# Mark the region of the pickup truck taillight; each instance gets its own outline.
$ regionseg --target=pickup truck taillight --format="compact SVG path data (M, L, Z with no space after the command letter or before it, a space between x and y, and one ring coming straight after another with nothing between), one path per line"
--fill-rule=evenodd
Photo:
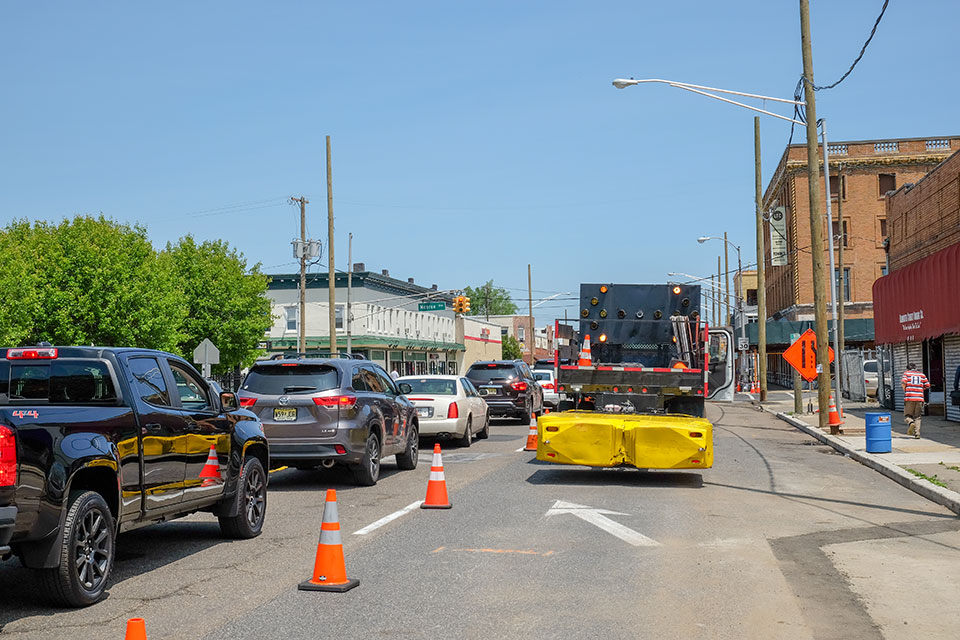
M523 381L518 381L511 384L511 386L515 391L522 392L527 390L527 383Z
M17 456L13 430L9 427L0 425L0 487L14 486L16 484L17 466Z
M313 400L317 406L334 407L353 407L357 401L357 397L350 395L338 395L336 396L314 397Z

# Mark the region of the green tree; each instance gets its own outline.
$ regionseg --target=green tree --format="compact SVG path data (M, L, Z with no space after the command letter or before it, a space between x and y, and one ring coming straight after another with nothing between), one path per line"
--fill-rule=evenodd
M248 269L244 255L233 249L224 241L206 241L199 244L189 235L180 239L175 246L168 243L161 255L170 259L178 285L182 291L189 312L184 320L179 348L181 352L190 354L204 338L209 338L220 350L220 364L213 367L214 372L225 372L237 366L246 366L252 363L260 352L257 347L271 323L271 304L266 296L268 277L261 273L259 263Z
M506 360L522 359L522 352L519 341L513 336L505 335L502 340L502 358Z
M517 313L517 307L507 290L501 287L493 287L493 281L489 280L484 284L475 288L467 286L464 290L464 295L470 298L471 309L468 315L476 316L497 315L511 315Z
M118 223L101 216L80 216L58 223L15 221L0 232L0 263L5 268L0 283L6 299L16 296L19 309L2 313L4 344L28 344L43 340L62 345L94 344L106 346L135 346L176 351L180 338L180 328L187 310L175 281L169 261L161 260L150 243L143 227Z

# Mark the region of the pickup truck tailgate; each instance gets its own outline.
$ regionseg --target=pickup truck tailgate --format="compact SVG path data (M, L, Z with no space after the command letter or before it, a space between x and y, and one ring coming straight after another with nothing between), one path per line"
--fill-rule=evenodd
M651 469L696 469L711 468L713 459L712 440L712 424L704 419L685 415L609 414L581 411L570 411L542 416L538 420L537 460L554 463L606 467L625 465Z

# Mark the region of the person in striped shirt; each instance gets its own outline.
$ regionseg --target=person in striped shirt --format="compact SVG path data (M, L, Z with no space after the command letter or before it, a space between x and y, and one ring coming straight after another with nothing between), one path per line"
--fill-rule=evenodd
M922 371L918 371L914 363L909 363L907 369L902 376L901 383L904 393L904 418L908 428L907 435L911 435L915 438L919 438L924 399L924 391L930 389L930 383Z

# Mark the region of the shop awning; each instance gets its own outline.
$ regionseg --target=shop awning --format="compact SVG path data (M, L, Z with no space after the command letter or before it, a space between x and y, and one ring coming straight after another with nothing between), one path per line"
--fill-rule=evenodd
M877 344L895 344L960 333L960 252L960 244L955 244L877 280L873 286L874 314Z

